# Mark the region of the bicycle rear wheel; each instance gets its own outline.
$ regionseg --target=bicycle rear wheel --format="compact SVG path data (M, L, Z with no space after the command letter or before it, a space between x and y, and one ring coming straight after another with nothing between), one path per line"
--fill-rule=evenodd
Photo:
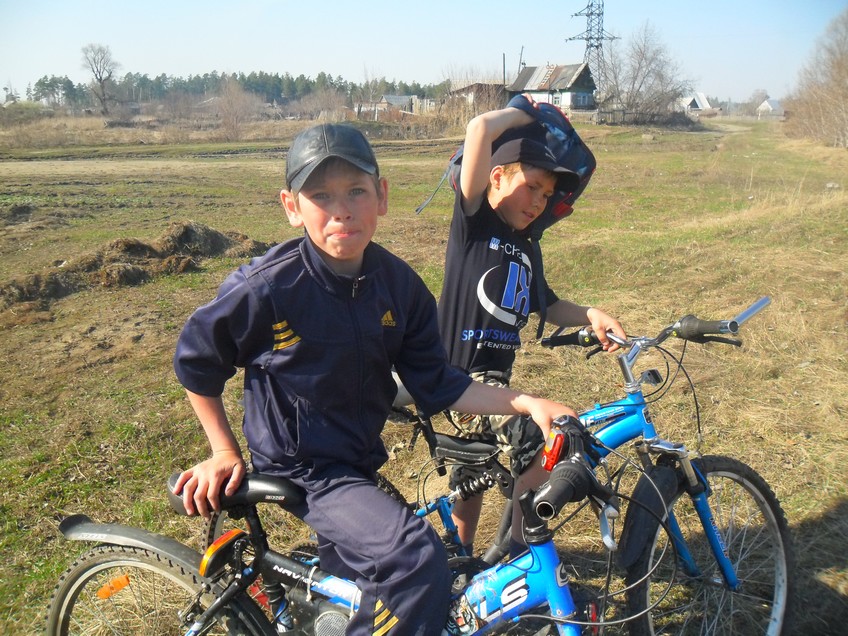
M741 583L737 591L730 591L724 583L709 546L700 520L682 486L671 505L687 545L702 573L697 577L688 576L679 568L674 572L672 549L668 549L663 560L657 563L670 539L660 527L654 540L646 545L641 556L628 571L628 582L636 585L629 595L628 602L631 616L650 609L643 617L630 622L630 633L638 636L662 634L766 634L776 636L785 628L791 617L792 579L794 563L790 534L783 510L768 484L751 468L738 460L721 456L706 456L694 462L706 478L712 491L710 503L716 524ZM675 581L665 595L672 576Z
M135 636L156 636L185 634L192 622L213 600L217 588L200 595L201 581L198 576L170 560L167 555L130 547L106 545L97 547L78 558L62 576L54 591L47 616L47 636L91 635L100 634ZM219 616L218 623L205 634L236 634L257 635L267 633L261 626L267 621L257 606L248 600L236 597Z

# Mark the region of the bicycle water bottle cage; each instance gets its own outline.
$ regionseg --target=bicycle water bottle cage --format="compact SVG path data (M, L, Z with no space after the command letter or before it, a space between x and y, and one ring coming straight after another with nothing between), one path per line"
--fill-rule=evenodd
M222 535L211 544L207 549L202 558L199 569L200 575L206 577L213 578L217 577L232 560L238 544L247 534L241 529L232 529Z

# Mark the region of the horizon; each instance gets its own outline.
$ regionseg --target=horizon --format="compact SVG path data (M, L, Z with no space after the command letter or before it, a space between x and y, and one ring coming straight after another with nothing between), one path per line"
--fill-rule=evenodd
M470 0L459 4L436 0L423 7L374 0L367 11L352 3L327 3L317 20L314 8L288 0L262 0L165 3L160 0L122 6L119 13L105 0L31 0L27 3L0 0L0 15L8 32L0 41L0 85L13 88L21 98L41 77L66 76L76 84L89 83L90 73L82 68L82 47L91 43L107 46L120 66L116 75L134 74L185 78L211 73L264 73L315 78L320 71L356 84L384 77L387 81L436 85L450 78L513 78L522 61L529 66L573 64L584 61L585 41L576 40L586 29L586 17L574 15L586 7L586 1L542 4L547 19L540 19L540 11L511 11L512 4ZM624 45L647 24L694 91L722 101L745 102L759 89L778 100L793 91L801 67L811 62L817 39L845 8L844 0L811 0L802 12L794 5L757 0L742 3L718 0L703 8L665 0L655 0L635 6L620 0L606 1L604 8L604 31L620 39L603 43L606 48Z

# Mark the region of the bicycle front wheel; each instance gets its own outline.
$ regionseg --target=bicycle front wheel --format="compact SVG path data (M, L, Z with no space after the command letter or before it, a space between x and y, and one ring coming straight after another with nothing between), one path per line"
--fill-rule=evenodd
M671 505L688 548L701 571L698 576L688 575L682 567L674 568L673 555L665 530L660 527L654 540L646 545L640 558L628 571L628 582L634 585L628 599L631 616L643 612L643 616L630 622L630 633L638 636L664 634L737 634L778 636L791 618L792 579L794 563L790 534L783 510L768 484L749 466L732 458L720 456L706 456L694 462L706 479L712 492L709 501L716 525L741 584L737 590L732 591L725 585L697 514L682 486Z
M183 635L194 620L213 600L216 589L201 594L201 581L198 576L172 561L165 555L137 548L105 545L93 549L77 559L63 575L54 591L48 612L46 632L48 636L93 635ZM247 599L234 598L218 617L218 622L206 634L237 634L256 635L268 633L262 626L266 620L257 606Z

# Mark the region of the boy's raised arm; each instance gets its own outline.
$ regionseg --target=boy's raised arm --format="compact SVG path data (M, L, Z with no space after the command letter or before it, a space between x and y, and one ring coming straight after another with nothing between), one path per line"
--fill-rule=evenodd
M473 214L478 209L489 183L489 176L491 171L492 143L508 129L528 124L533 121L532 116L516 108L509 107L484 113L472 119L467 126L463 149L462 168L460 174L460 187L462 195L462 207L465 214Z

